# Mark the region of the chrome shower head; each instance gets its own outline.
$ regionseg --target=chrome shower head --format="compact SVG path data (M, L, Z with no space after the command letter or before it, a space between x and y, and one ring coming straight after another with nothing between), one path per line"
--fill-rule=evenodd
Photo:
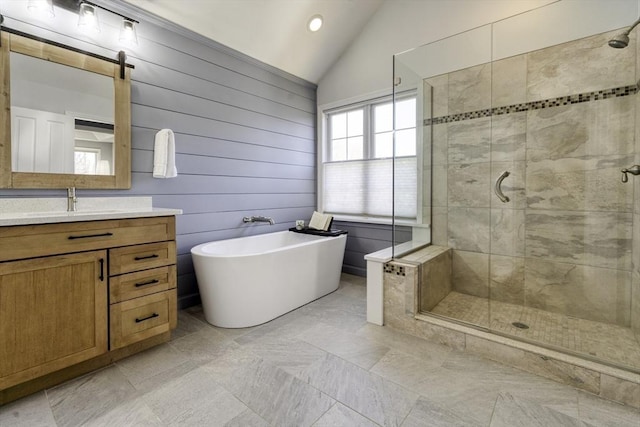
M619 49L626 48L630 42L629 35L632 30L640 23L640 17L626 30L624 32L617 35L607 43L610 47Z
M629 41L628 33L622 33L617 35L612 39L608 42L608 45L613 48L620 49L625 48L628 46L630 39Z

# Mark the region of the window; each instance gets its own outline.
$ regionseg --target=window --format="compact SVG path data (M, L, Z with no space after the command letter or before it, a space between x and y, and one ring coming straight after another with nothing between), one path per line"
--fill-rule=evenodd
M75 162L74 173L77 174L84 174L95 175L96 173L97 166L99 162L99 150L80 148L76 148L74 152L74 164Z
M392 217L393 149L393 104L390 98L386 98L345 108L325 112L327 134L325 146L326 151L322 171L322 207L324 211L336 215L387 218ZM401 199L402 203L396 203L396 217L415 221L417 215L416 112L416 96L406 96L396 100L396 119L395 146L396 202Z

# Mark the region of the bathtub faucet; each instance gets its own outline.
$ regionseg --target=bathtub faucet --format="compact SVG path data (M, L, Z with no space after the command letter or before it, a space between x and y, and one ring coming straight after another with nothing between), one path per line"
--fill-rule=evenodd
M243 217L243 221L244 223L263 222L267 222L271 225L275 225L275 221L270 217L260 216L254 216L246 217L247 216Z

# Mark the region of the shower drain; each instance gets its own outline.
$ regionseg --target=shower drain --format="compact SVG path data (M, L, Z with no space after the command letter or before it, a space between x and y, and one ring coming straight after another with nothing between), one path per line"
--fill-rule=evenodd
M514 322L511 324L517 328L522 329L529 329L529 326L527 324L520 322Z

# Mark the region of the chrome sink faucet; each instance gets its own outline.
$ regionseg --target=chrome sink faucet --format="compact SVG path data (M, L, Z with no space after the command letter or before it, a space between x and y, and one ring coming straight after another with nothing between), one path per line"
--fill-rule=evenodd
M68 188L67 189L67 211L70 212L76 212L77 210L77 205L76 207L77 202L76 189L75 187L70 187Z
M243 221L244 223L263 222L267 222L271 225L275 225L275 221L270 217L260 216L254 216L246 217L247 216L243 217Z

